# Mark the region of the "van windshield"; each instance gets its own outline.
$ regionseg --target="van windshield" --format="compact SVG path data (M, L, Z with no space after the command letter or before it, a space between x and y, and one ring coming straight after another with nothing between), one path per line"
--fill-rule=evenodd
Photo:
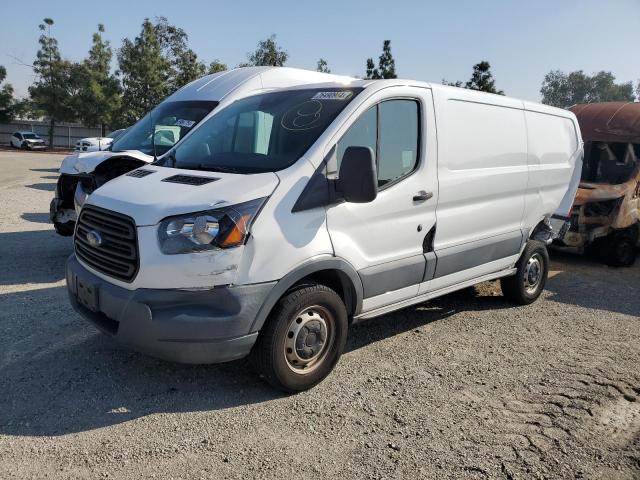
M167 166L176 168L243 173L255 173L281 170L291 165L301 157L345 107L363 89L325 88L273 92L240 99L211 117L188 138L174 149L162 162Z
M131 150L136 150L148 155L160 156L165 153L217 106L218 102L212 101L177 101L162 103L119 136L112 142L110 150L116 152Z
M625 143L617 142L585 142L585 152L582 170L581 180L588 183L621 184L627 182L636 171L639 166L640 158L640 144Z

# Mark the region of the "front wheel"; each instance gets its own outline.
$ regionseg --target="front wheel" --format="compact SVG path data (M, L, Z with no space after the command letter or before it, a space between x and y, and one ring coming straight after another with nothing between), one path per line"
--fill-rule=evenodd
M264 379L274 387L290 393L306 390L321 382L332 370L341 356L346 340L348 328L347 312L343 301L335 291L323 285L316 284L295 290L284 296L275 307L260 335L252 353L255 364Z
M64 223L58 222L54 222L54 228L57 233L62 236L68 237L73 235L75 227L75 221L69 221Z
M549 267L549 258L546 245L539 241L529 240L521 256L516 265L517 270L514 276L501 278L501 288L505 297L514 302L521 305L526 305L532 303L539 297L543 290L547 279Z

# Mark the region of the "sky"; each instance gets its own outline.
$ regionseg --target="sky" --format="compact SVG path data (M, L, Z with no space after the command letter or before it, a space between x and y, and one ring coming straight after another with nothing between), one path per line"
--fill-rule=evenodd
M45 16L55 19L53 33L58 39L63 58L77 62L85 57L98 23L103 23L114 50L119 48L122 39L136 36L145 17L165 16L188 33L190 46L206 63L218 59L232 67L244 61L259 41L273 34L289 55L287 66L314 69L319 58L326 58L333 73L364 76L366 59L379 57L384 39L390 39L399 77L434 82L468 80L474 64L482 60L490 61L497 86L510 96L536 101L540 100L539 90L545 74L551 70L596 72L602 70L612 71L618 82L640 80L640 0L538 0L432 1L422 0L364 1L326 0L322 2L246 0L227 2L210 1L116 0L95 2L90 0L31 0L27 3L5 1L0 22L0 65L4 65L18 96L24 96L33 78L33 71L19 63L32 64L38 47L38 25Z

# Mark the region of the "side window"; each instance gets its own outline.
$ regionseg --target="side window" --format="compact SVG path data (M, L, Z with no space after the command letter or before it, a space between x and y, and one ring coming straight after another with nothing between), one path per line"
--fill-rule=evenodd
M20 133L16 133L15 136L18 138L16 139L22 140L22 135Z
M418 105L416 101L410 100L391 100L379 104L379 127L380 131L379 138L378 163L378 185L382 186L411 172L416 166L418 147L418 130L419 126L418 115Z
M345 150L350 146L367 146L373 150L377 167L378 185L382 186L407 174L414 170L417 162L419 135L419 109L417 101L411 100L388 100L370 108L353 124L337 144L336 154L338 172L340 167Z
M360 117L356 121L339 141L337 145L336 158L337 156L337 169L339 170L345 150L351 146L363 146L370 147L374 153L374 160L377 150L376 146L377 140L377 106L373 106Z

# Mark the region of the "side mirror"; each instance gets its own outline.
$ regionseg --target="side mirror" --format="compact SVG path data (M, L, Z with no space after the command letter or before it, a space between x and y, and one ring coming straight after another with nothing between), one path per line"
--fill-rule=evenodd
M350 146L346 150L343 156L336 185L337 189L342 195L347 202L358 203L367 203L373 201L377 196L377 174L372 149L368 147L358 146Z

